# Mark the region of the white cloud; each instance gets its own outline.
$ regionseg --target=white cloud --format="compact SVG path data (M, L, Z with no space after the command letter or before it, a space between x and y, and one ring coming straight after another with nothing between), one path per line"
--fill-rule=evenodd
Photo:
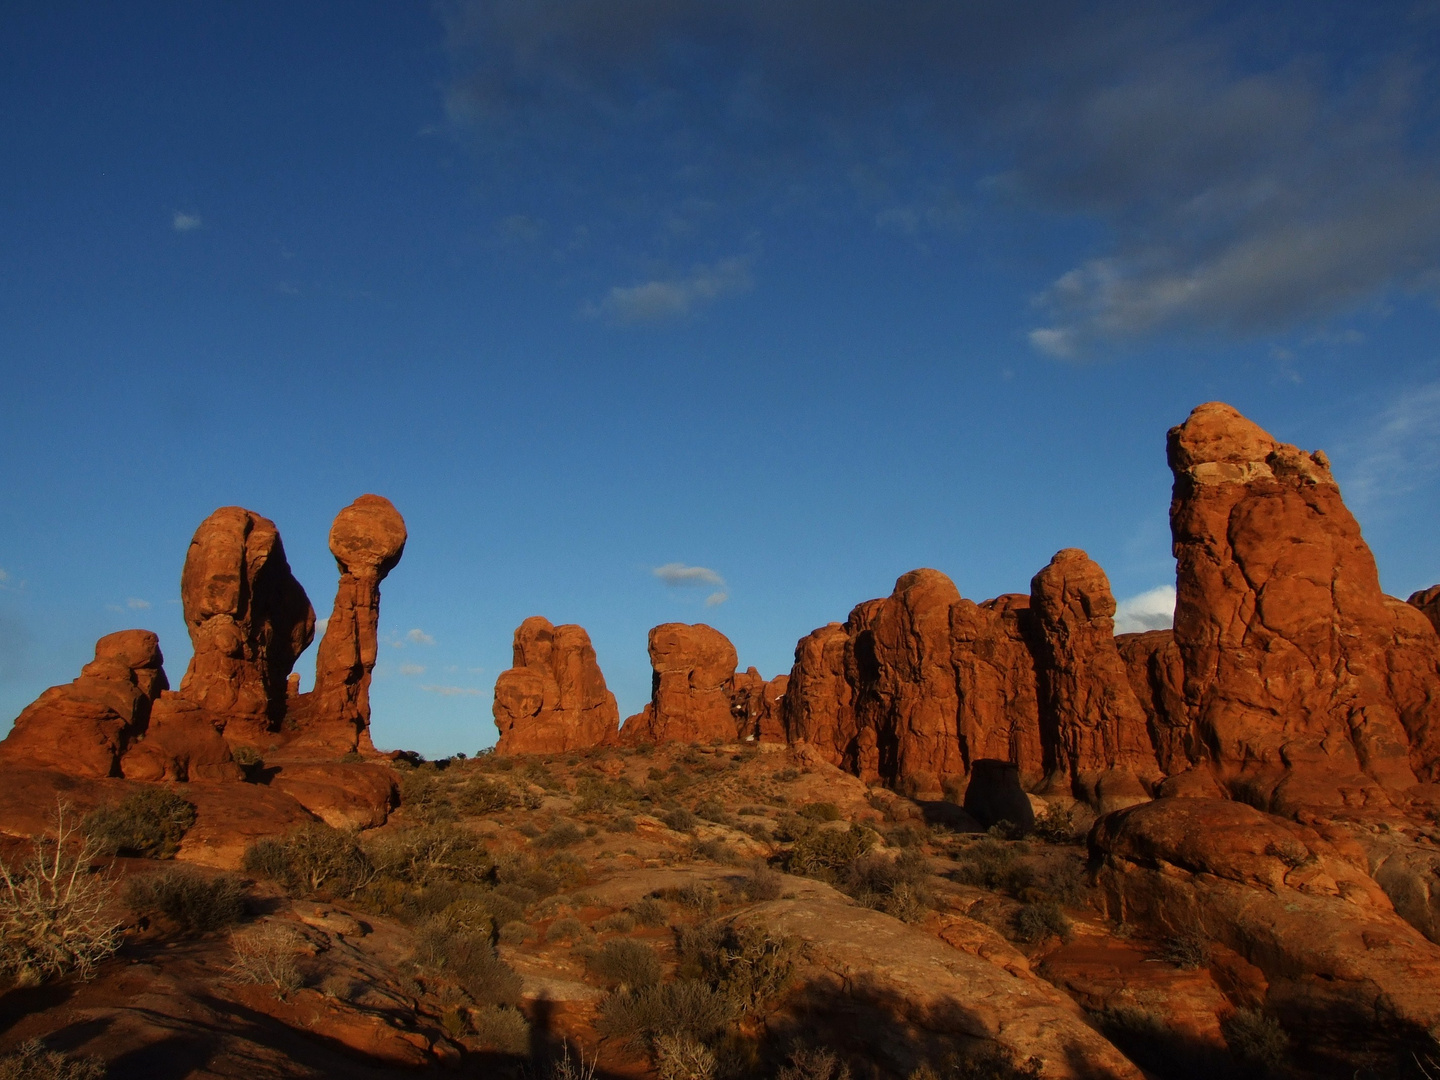
M485 696L484 691L474 688L443 685L432 685L426 684L420 686L420 690L449 697L454 696L470 696L481 697Z
M175 232L188 232L198 229L203 225L202 220L198 215L190 214L178 210L173 213L172 226Z
M132 597L127 599L126 606L132 610L142 610L151 608L152 604L146 600Z
M315 633L317 638L322 638L328 626L331 617L327 616L326 617L317 619L315 623Z
M1355 505L1393 504L1416 488L1440 468L1440 381L1406 390L1394 398L1378 417L1368 418L1364 426L1367 433L1356 444L1338 449L1337 454L1353 462L1343 470L1345 495Z
M726 591L721 590L712 593L708 596L705 602L705 607L715 607L727 601L729 597Z
M9 574L2 568L0 568L0 584L9 580Z
M672 562L653 569L652 573L670 588L706 585L724 588L725 582L722 576L714 570L699 566L691 566L678 562Z
M1173 624L1177 590L1169 584L1159 586L1118 602L1115 620L1115 632L1119 634L1170 628Z
M657 279L635 285L612 287L601 303L585 305L584 313L592 316L604 314L621 323L653 322L687 316L698 306L732 295L748 291L753 285L747 257L727 258L709 265L697 265L688 277L665 280Z
M406 676L416 676L424 674L426 669L424 665L411 664L407 663L399 665L398 670L399 674Z
M406 635L406 639L413 643L425 645L435 645L435 639L420 628L415 628L408 631Z

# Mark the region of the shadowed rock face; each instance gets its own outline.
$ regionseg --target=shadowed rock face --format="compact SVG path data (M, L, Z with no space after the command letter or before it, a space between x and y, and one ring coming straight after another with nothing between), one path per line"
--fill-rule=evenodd
M615 697L608 690L587 632L581 627L568 624L554 627L547 619L537 616L526 619L514 633L513 667L500 675L496 682L493 712L500 734L496 749L500 753L554 753L614 743L618 736L619 713Z
M181 599L194 653L179 689L187 699L213 713L279 720L285 710L286 682L298 656L313 641L315 617L306 593L292 574L276 527L269 519L239 507L221 507L204 520L195 533L187 553L181 579Z
M333 608L318 650L314 690L296 700L292 711L304 746L346 752L360 747L372 749L368 732L370 713L368 690L377 654L380 583L399 562L407 539L404 520L388 499L367 493L339 512L330 530L329 545L341 572Z
M0 762L13 766L54 770L76 777L120 776L120 758L131 743L143 733L149 720L152 704L168 686L157 635L145 630L124 630L104 636L96 643L95 658L72 683L49 688L19 715L9 735L0 744Z
M1030 596L1022 594L1008 594L980 604L961 598L951 608L951 648L960 710L959 733L967 762L988 759L1010 762L1018 767L1020 781L1028 787L1037 787L1049 769L1041 736L1035 662L1031 647L1035 632Z
M1383 595L1372 556L1333 479L1325 455L1282 444L1226 404L1202 405L1169 434L1169 461L1175 477L1171 516L1178 591L1174 638L1184 670L1184 698L1196 738L1234 793L1281 811L1385 805L1421 779L1434 780L1440 753L1437 638L1420 611Z
M1425 614L1433 626L1440 632L1440 585L1435 585L1426 589L1415 592L1409 598L1407 602Z

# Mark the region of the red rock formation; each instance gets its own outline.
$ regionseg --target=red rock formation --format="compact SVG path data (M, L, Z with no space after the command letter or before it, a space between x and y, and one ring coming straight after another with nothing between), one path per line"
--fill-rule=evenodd
M608 690L587 632L577 625L553 626L547 619L537 616L526 619L515 632L513 646L513 667L500 675L495 686L493 713L500 734L496 749L498 753L555 753L613 743L618 737L619 716L615 696Z
M1105 812L1148 799L1148 788L1161 777L1148 736L1145 714L1135 694L1114 640L1113 619L1116 607L1105 572L1080 549L1063 549L1032 580L1031 609L1035 616L1038 683L1042 717L1055 728L1054 768L1069 777L1075 794Z
M156 634L143 630L127 630L106 635L97 641L94 661L85 665L79 678L68 684L49 688L18 716L9 735L0 744L0 762L13 766L54 770L76 778L120 776L120 758L130 743L145 730L154 700L168 685Z
M194 653L179 690L189 700L217 715L262 718L272 724L284 714L287 678L298 656L313 640L315 615L304 590L292 575L274 523L242 507L220 507L200 524L190 544L181 577L181 599Z
M680 741L689 742L731 741L739 737L743 719L737 721L733 696L737 654L732 643L722 634L708 625L669 623L651 629L648 640L652 671L652 699L642 712L627 719L621 735L627 743Z
M122 774L129 780L152 781L241 780L244 774L235 762L222 732L225 721L180 694L166 691L151 707L148 724L142 736L125 752L120 764Z
M1162 772L1168 776L1184 772L1198 759L1198 752L1194 746L1183 694L1184 669L1171 629L1117 635L1115 644L1125 664L1132 688L1146 715L1150 739Z
M1029 790L1039 785L1047 771L1040 727L1035 665L1030 642L1034 634L1029 595L1007 594L979 605L962 598L952 606L950 620L951 651L959 702L958 732L966 763L982 760L1006 761L1018 766L1021 784Z
M1426 589L1415 592L1409 598L1407 602L1421 611L1436 629L1440 633L1440 585L1435 585Z
M782 716L787 742L811 744L831 765L844 767L858 733L854 715L852 683L846 678L846 655L853 639L846 624L831 623L813 631L798 642L782 708Z
M339 512L330 530L329 545L341 573L334 606L318 651L314 690L294 700L289 712L299 732L291 747L311 752L345 753L360 748L373 751L368 732L370 713L368 690L377 655L380 583L399 562L407 539L403 518L386 498L367 493Z
M1175 479L1171 513L1178 592L1174 637L1185 671L1184 696L1195 733L1232 793L1280 811L1381 807L1414 785L1418 776L1434 780L1440 758L1440 705L1434 698L1440 666L1434 637L1415 609L1387 598L1380 588L1374 560L1330 473L1325 456L1280 443L1226 404L1202 405L1169 434L1169 460Z
M731 694L733 715L736 721L738 737L742 740L781 743L786 742L782 716L783 700L789 680L788 674L766 681L752 665L744 672L737 672L733 677Z

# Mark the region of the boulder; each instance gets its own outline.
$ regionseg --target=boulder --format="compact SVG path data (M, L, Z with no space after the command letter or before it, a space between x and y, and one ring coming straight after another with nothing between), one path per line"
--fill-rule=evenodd
M1436 629L1440 633L1440 585L1434 585L1426 589L1415 592L1409 598L1407 602L1422 612Z
M577 625L553 626L547 619L537 616L526 619L515 632L513 644L513 667L500 675L495 686L493 712L500 737L495 750L500 753L556 753L614 743L618 736L619 715L615 696L608 690L587 632Z
M143 733L149 720L152 703L168 685L156 634L143 630L124 630L104 636L96 643L95 658L72 683L49 688L17 717L8 736L0 744L0 763L27 768L51 769L73 777L119 777L121 758L130 744Z
M181 601L194 652L179 689L187 699L219 716L238 715L263 719L273 727L285 712L286 682L297 658L313 639L315 616L306 593L291 573L278 531L272 521L244 508L232 506L219 508L201 523L190 543L181 577Z
M736 740L742 723L735 717L734 680L738 657L734 646L723 634L706 624L667 623L651 629L648 641L652 670L652 700L641 713L627 719L622 735L626 742L703 742Z
M987 829L1003 821L1027 833L1034 825L1035 815L1029 798L1021 785L1018 767L1007 760L979 759L972 763L963 801L964 810Z
M151 707L148 726L143 734L125 753L121 761L121 771L126 779L144 781L243 780L244 773L235 762L220 728L216 728L216 716L182 695L167 691Z
M1281 443L1226 404L1201 405L1169 433L1168 452L1174 483L1170 515L1178 578L1174 640L1184 671L1184 699L1197 745L1202 745L1231 794L1281 812L1298 814L1383 813L1420 780L1434 781L1440 764L1440 652L1433 629L1415 608L1384 596L1372 555L1342 498L1325 456Z
M1055 733L1055 770L1067 779L1075 796L1104 812L1143 801L1161 774L1148 735L1146 718L1115 643L1113 618L1116 607L1105 572L1080 549L1063 549L1032 579L1031 606L1034 617L1040 709Z
M387 498L367 493L339 512L331 528L328 542L340 573L333 609L317 654L314 690L293 699L287 711L298 733L286 750L304 753L343 754L357 749L374 750L369 737L370 709L368 691L377 654L380 584L400 560L407 538L404 520Z

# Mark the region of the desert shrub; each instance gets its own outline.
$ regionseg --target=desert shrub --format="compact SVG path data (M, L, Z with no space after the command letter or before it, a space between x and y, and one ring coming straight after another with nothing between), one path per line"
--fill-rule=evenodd
M733 865L740 860L734 849L723 841L717 838L695 843L691 850L692 857L706 860L724 865Z
M624 939L608 941L589 961L590 970L609 986L624 989L640 989L660 982L661 969L657 955L651 947L640 942Z
M786 783L792 782L798 780L801 774L796 768L786 768L775 773L774 778L777 782Z
M373 879L374 871L369 859L352 833L333 828L320 822L305 823L282 838L265 838L257 841L245 851L244 869L268 877L289 890L307 894L349 896Z
M789 981L800 953L799 940L787 937L776 937L759 927L718 927L711 925L679 929L676 942L682 977L701 979L732 1002L738 1013L751 1013L780 992Z
M499 940L506 945L517 946L536 939L536 933L533 927L519 919L502 924L499 931Z
M95 841L82 834L73 815L63 806L57 807L55 837L35 840L30 857L15 868L0 860L0 973L11 975L22 985L33 985L74 970L84 979L92 976L95 966L118 949L121 928L104 913L114 889L107 875L92 873L91 861L99 855Z
M695 810L696 815L705 820L720 824L728 824L734 819L717 799L709 798L697 803Z
M776 838L784 842L793 842L798 841L813 832L816 826L814 822L798 814L786 812L778 815L774 823L774 831Z
M907 821L893 826L886 831L885 836L886 840L890 845L904 849L918 848L924 844L929 837L925 829L915 823Z
M470 1024L474 1039L486 1049L502 1053L519 1055L527 1053L530 1047L530 1025L522 1013L512 1007L486 1005L473 1010L470 1015Z
M438 881L481 882L487 878L493 866L483 840L473 832L451 824L433 823L378 837L364 845L365 853L376 873L421 886Z
M495 868L498 891L510 896L523 905L528 906L537 900L555 894L561 890L563 884L561 875L555 872L551 860L540 861L524 851L497 857Z
M604 827L607 831L627 833L636 831L636 820L633 814L623 813L606 820Z
M263 757L256 748L249 746L232 747L232 757L235 763L248 772L263 767Z
M32 1039L22 1044L12 1051L0 1056L0 1080L100 1080L107 1075L108 1069L103 1061L90 1057L72 1057L47 1049L39 1039Z
M758 862L751 867L749 874L739 882L738 892L746 901L757 902L773 900L779 898L783 890L784 876L762 862Z
M653 1054L657 1076L662 1080L713 1080L717 1071L717 1061L714 1053L699 1040L683 1034L675 1035L661 1035L654 1040Z
M1082 904L1085 898L1087 882L1083 866L1080 861L1067 859L1052 866L1045 875L1038 891L1060 903L1075 906Z
M130 793L117 804L100 807L85 817L83 830L101 853L133 857L173 858L185 834L196 820L196 810L192 803L161 787L145 786Z
M1203 932L1194 927L1180 929L1167 937L1159 952L1162 960L1184 970L1196 970L1207 966L1210 961L1210 944Z
M576 809L582 812L607 812L620 805L633 805L639 800L638 792L624 779L609 781L594 777L583 777L577 784L577 796Z
M565 941L574 942L583 938L586 933L586 927L575 917L562 917L551 923L546 932L545 937L546 942L558 942Z
M537 760L532 760L526 764L522 774L526 780L548 791L564 791L564 785L551 772L545 763Z
M851 1070L832 1050L806 1047L797 1047L789 1053L786 1063L777 1071L776 1080L850 1080Z
M627 911L620 911L606 917L595 925L597 930L604 931L612 931L622 933L628 933L634 929L637 923L635 916Z
M422 968L450 979L479 1005L513 1005L518 1002L521 986L520 976L498 957L487 933L481 933L458 926L447 919L433 919L423 927L417 937L416 961Z
M678 832L690 832L696 827L699 819L690 811L682 807L677 807L661 814L660 818L667 827Z
M160 914L186 931L203 932L218 930L241 921L245 914L245 893L240 880L232 875L208 877L189 869L171 868L162 873L129 880L123 894L127 906L138 914Z
M840 820L842 815L837 805L831 802L814 802L802 806L799 810L800 815L813 822L830 822Z
M611 992L601 1003L595 1028L603 1035L643 1046L650 1046L658 1037L683 1035L704 1042L714 1038L733 1020L737 1012L733 1001L704 982L691 979L682 979L674 982L655 985L631 992Z
M827 881L836 881L846 869L874 845L875 835L858 824L852 824L847 830L816 829L798 840L787 854L785 868L789 873L812 877Z
M400 771L400 802L405 811L406 818L427 824L443 821L453 821L456 816L450 784L442 780L433 766L423 766L412 769Z
M1017 893L1033 885L1035 878L1034 870L1026 864L1019 862L1019 845L1008 844L989 837L969 845L956 853L956 860L961 864L953 875L960 883L978 886L989 889Z
M861 856L846 867L839 881L840 888L861 903L907 922L916 922L922 919L932 904L932 896L926 884L929 876L928 859L917 849L904 850L896 859L874 851Z
M646 896L628 906L626 910L632 914L640 925L647 927L657 927L666 925L668 913L668 909L662 900L654 896Z
M1238 1009L1222 1022L1222 1031L1231 1054L1239 1061L1257 1070L1268 1071L1281 1069L1286 1062L1290 1048L1290 1041L1284 1030L1274 1018L1259 1010Z
M281 1000L302 986L304 981L296 960L303 948L303 938L292 927L276 922L267 922L235 932L230 936L234 957L229 970L231 979L235 982L271 986Z
M1012 916L1013 936L1020 942L1037 943L1056 936L1063 941L1069 941L1072 932L1069 919L1057 904L1047 901L1023 904Z
M584 839L584 833L574 823L567 821L562 821L553 825L549 830L533 841L536 847L543 849L557 849L575 845Z
M1031 834L1038 839L1052 844L1068 844L1075 843L1076 820L1073 808L1053 804L1049 804L1044 812L1035 819Z
M500 812L516 804L520 800L509 785L482 775L470 778L455 794L455 805L466 814L480 815Z

